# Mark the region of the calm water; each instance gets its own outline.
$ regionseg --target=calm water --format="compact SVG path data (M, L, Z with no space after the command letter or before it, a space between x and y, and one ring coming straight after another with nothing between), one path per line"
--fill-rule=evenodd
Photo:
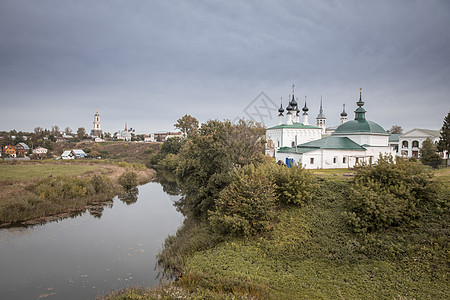
M100 218L85 213L77 217L30 228L0 229L0 299L92 299L111 290L133 285L152 286L158 283L157 276L158 272L155 268L155 256L160 249L167 235L175 233L184 218L175 209L173 202L179 197L170 196L164 192L160 184L151 182L140 187L137 201L129 200L127 204L116 197L112 206L105 208Z

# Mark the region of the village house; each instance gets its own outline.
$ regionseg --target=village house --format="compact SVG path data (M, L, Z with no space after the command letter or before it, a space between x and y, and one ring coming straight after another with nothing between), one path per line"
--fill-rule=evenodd
M38 147L32 150L33 155L37 158L41 158L46 157L48 151L49 150L43 147Z
M61 156L62 159L77 159L86 157L86 153L83 150L79 149L73 149L71 150L65 150Z
M27 144L26 144L22 142L20 143L19 143L15 146L16 154L17 157L25 157L29 153L30 149Z
M5 155L5 157L16 157L16 150L14 146L8 145L3 148L3 151Z

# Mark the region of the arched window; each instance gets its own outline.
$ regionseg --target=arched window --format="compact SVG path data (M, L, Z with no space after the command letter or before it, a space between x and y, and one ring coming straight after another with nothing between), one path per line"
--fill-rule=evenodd
M408 148L408 141L403 141L402 144L402 148Z
M295 147L295 142L293 141L292 140L291 147Z
M414 148L418 148L419 146L419 142L415 140L415 141L412 142L412 147Z

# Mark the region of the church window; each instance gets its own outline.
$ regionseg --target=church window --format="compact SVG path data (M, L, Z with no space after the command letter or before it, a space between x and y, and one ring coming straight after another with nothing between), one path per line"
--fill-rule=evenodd
M343 162L345 165L346 161L346 157L343 157Z
M277 145L279 146L277 146L279 149L280 145L280 141L277 141Z
M337 157L333 157L333 163L336 164L337 162Z
M292 140L291 147L295 147L295 142L293 141Z
M418 148L419 146L419 142L417 141L413 141L412 144L413 149L414 148Z
M403 149L404 148L408 148L408 141L403 141L402 144Z
M310 164L314 164L314 158L310 158Z

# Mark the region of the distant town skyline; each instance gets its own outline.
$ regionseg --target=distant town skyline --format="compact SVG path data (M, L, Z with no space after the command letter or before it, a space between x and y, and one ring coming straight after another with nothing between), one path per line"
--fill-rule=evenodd
M0 7L0 130L33 131L34 127L69 127L75 132L81 126L89 133L92 129L95 110L99 112L103 131L112 133L124 129L125 123L134 128L137 134L174 130L173 123L187 113L204 122L211 119L253 118L269 127L277 124L277 118L270 115L264 105L279 106L281 96L285 105L295 83L295 95L303 105L306 94L311 124L318 115L321 96L328 127L339 124L339 115L345 102L348 119L353 119L360 88L369 120L375 121L387 130L393 125L401 125L405 131L414 128L440 129L444 118L450 109L450 2L443 0L419 1L270 1L247 2L237 1L217 2L137 1L105 0L92 1L42 0L2 0Z

